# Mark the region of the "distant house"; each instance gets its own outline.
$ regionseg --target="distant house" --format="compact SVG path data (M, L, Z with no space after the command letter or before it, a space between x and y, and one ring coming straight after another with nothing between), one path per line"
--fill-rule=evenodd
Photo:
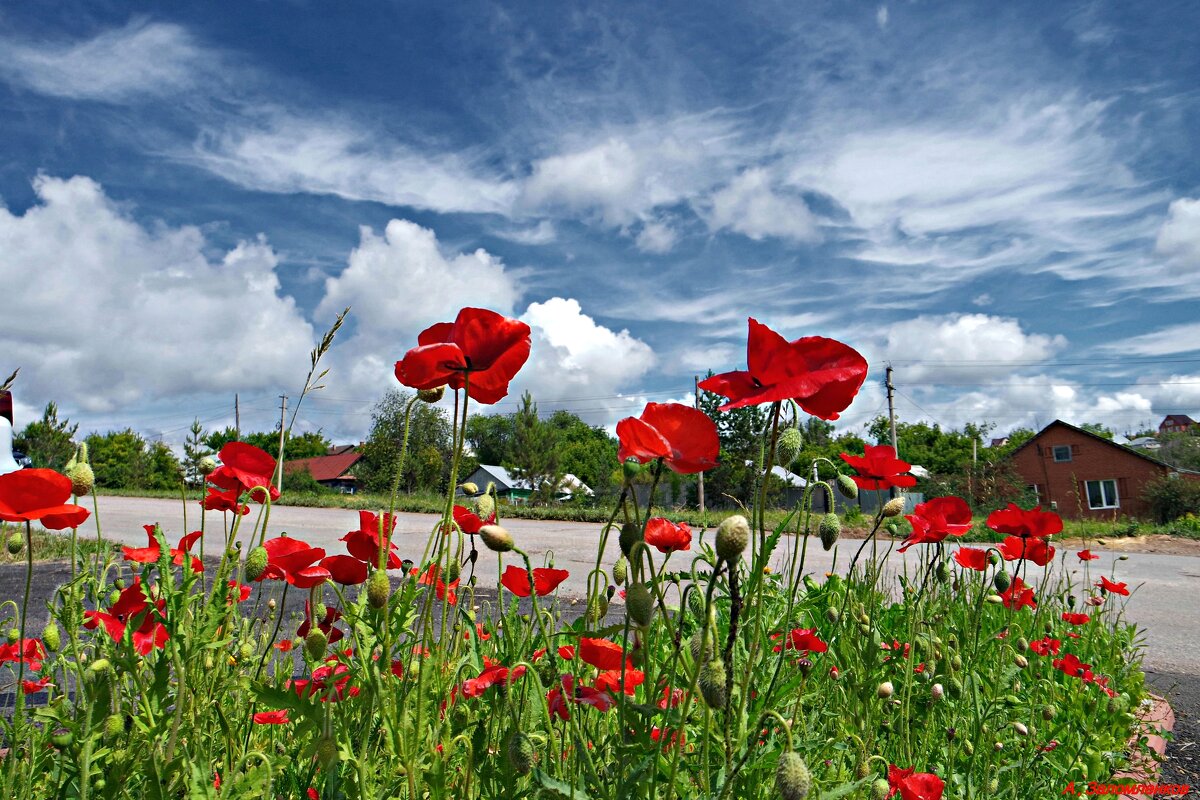
M497 496L515 503L525 503L532 494L532 487L529 482L518 478L501 466L491 465L481 465L465 479L464 483L474 483L482 494L489 483L494 484ZM561 500L568 500L579 494L591 496L595 493L575 475L569 473L565 475L557 488L556 497Z
M1182 414L1172 414L1166 416L1159 426L1159 434L1179 433L1183 433L1200 424L1193 420L1189 416Z
M1004 437L992 438L989 446L993 448L1002 447L1008 444L1009 440L1009 436L1002 436Z
M1127 446L1136 449L1141 450L1152 451L1161 449L1161 442L1156 438L1152 436L1138 437L1127 442Z
M1141 498L1145 483L1168 474L1200 480L1200 474L1179 470L1139 450L1122 445L1056 419L1012 453L1008 458L1044 508L1053 509L1065 517L1080 519L1147 516L1150 510Z
M352 470L362 457L352 445L332 447L327 455L317 457L284 461L285 485L287 475L307 471L320 484L347 494L355 494L358 490L358 482Z

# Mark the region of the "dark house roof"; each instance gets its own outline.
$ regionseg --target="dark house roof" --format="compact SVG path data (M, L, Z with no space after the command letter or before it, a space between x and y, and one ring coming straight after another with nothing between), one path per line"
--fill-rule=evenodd
M334 455L330 455L286 461L284 467L285 474L303 471L308 471L317 482L354 477L346 473L361 459L362 455L351 450Z
M1033 437L1021 445L1008 455L1010 459L1023 450L1033 444L1052 428L1056 426L1063 427L1085 435L1112 447L1119 451L1142 459L1175 472L1189 472L1173 466L1159 459L1155 458L1140 450L1120 444L1084 429L1059 420L1055 420L1043 428Z
M1166 416L1159 427L1172 426L1181 426L1186 427L1197 424L1196 421L1192 420L1188 415L1178 414L1172 414Z

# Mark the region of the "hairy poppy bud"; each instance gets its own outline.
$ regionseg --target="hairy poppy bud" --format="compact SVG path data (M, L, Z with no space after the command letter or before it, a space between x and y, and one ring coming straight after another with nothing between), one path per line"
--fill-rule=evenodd
M613 566L612 575L615 582L619 585L624 585L628 577L628 561L623 554Z
M423 402L430 404L436 403L442 399L445 394L445 385L430 389L422 389L417 392L417 397Z
M778 762L775 779L775 785L778 795L785 800L803 800L808 796L811 786L811 776L808 768L801 756L793 751L789 751L782 754Z
M502 527L498 525L485 525L480 529L479 534L485 545L491 550L498 553L506 552L512 550L514 544L512 536Z
M841 493L850 499L857 499L858 495L858 489L857 485L851 477L847 475L839 473L836 480L839 489Z
M111 662L103 658L99 658L92 662L88 668L89 672L93 678L99 678L107 675L112 669Z
M60 748L65 748L70 746L73 742L73 736L72 732L66 729L59 729L51 735L51 740L55 747Z
M217 469L217 464L214 458L210 456L204 456L199 461L198 466L200 473L205 476L209 475Z
M1072 594L1067 596L1067 603L1069 607L1073 609L1076 605L1077 601L1077 597Z
M887 780L883 778L879 778L872 783L871 792L871 796L872 800L886 800L890 791L890 786Z
M1011 585L1011 578L1005 570L1001 569L995 573L993 580L993 584L998 591L1003 592L1007 590Z
M9 644L16 644L20 639L20 630L17 628L10 628L6 634L6 639Z
M642 529L637 525L631 522L626 522L621 526L619 538L619 542L622 552L627 556L631 555L633 546L638 542L643 541L644 537Z
M704 635L704 631L698 631L690 638L689 643L690 650L693 658L697 663L706 663L715 656L715 635L710 629L707 638L707 642L703 642Z
M493 496L489 493L485 493L476 498L475 502L476 512L482 519L488 519L492 517L495 512L496 505Z
M836 625L840 619L840 611L835 607L830 607L826 610L825 615L826 619L832 624Z
M1000 595L994 594L990 594L986 596L985 601L989 603L998 605L1003 603L1003 599Z
M475 482L468 482L461 483L459 487L463 492L465 494L474 496L479 493L479 487Z
M882 511L883 517L892 518L899 516L904 511L905 505L905 498L901 495L890 500L884 504Z
M1026 652L1029 648L1029 644L1027 640L1023 637L1018 637L1015 643L1016 649L1020 652Z
M776 460L778 464L786 468L796 459L804 443L803 436L799 429L793 426L789 426L782 431L778 438L776 448Z
M451 584L460 577L461 571L461 566L456 557L450 561L447 570L447 579Z
M934 683L931 688L931 700L934 702L940 702L944 697L945 691L943 685L939 683Z
M72 466L65 468L64 475L72 481L72 493L76 496L85 496L91 493L95 483L95 477L92 468L85 462L77 462Z
M637 477L641 470L641 464L635 459L626 459L622 464L622 471L626 481L630 481Z
M327 635L318 628L313 628L305 638L305 649L309 656L315 660L324 656L328 643Z
M525 775L531 771L536 762L535 748L531 739L521 731L515 731L508 740L507 755L509 763L518 774Z
M935 569L935 576L940 583L946 583L950 577L950 569L947 561L942 560L938 563Z
M1054 719L1057 715L1057 708L1053 705L1047 705L1042 708L1042 716L1044 720L1049 721Z
M1020 722L1013 722L1012 725L1013 729L1020 735L1024 737L1029 736L1029 730L1027 726Z
M125 724L123 716L119 714L111 714L104 719L103 728L103 735L107 738L112 738L117 736L125 731Z
M273 598L269 598L267 604L268 610L274 611L277 606L277 601Z
M818 533L824 550L829 551L839 539L841 528L841 523L839 517L834 512L828 512L821 517L818 527Z
M629 587L626 597L626 608L630 618L637 625L643 627L649 625L652 619L654 610L653 599L649 588L643 583L634 583Z
M1000 563L1000 556L993 550L989 550L987 554L987 558L989 565L995 566Z
M877 696L881 699L886 699L891 698L894 693L894 689L893 684L889 681L884 681L877 686Z
M748 520L743 515L732 515L721 522L716 533L716 552L719 558L730 563L737 561L748 545L750 537L750 528Z
M60 629L52 619L45 627L42 632L41 638L46 647L52 651L57 651L61 644Z
M367 587L368 602L374 609L381 609L386 606L390 593L390 584L386 572L378 569L373 572L368 580Z
M315 751L315 756L318 762L323 766L328 767L339 760L339 752L336 741L332 736L324 735L318 740Z
M705 702L714 709L723 709L727 703L726 688L727 673L723 660L717 658L710 661L701 668L698 678L699 686Z
M6 544L8 552L13 555L21 553L24 547L24 537L22 533L18 532L14 532L9 537Z
M609 609L609 600L607 595L600 595L589 602L586 611L586 618L589 623L597 623L606 617Z
M250 581L257 581L263 574L266 570L269 559L268 551L262 546L258 546L251 550L247 557L245 564L245 578Z

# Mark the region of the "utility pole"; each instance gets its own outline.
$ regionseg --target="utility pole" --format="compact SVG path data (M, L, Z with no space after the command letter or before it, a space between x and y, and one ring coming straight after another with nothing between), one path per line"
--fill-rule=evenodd
M234 406L235 414L235 438L240 441L240 414L239 397L237 393L235 393L235 402Z
M285 430L287 395L280 395L281 403L281 412L280 435L277 468L276 486L277 490L282 491L282 481L284 460Z
M893 368L890 364L886 367L885 374L885 384L887 397L891 446L898 459L899 455L897 440L894 404L894 385L892 381ZM893 499L896 495L896 489L893 485L888 492Z
M705 513L704 473L702 471L697 474L697 493L699 510L702 515ZM695 407L699 410L700 404L698 382L698 376L694 376L694 389Z

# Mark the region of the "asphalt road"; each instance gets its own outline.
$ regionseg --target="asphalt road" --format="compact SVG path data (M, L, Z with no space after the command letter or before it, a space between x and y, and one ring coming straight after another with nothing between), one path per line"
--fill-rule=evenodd
M1125 606L1128 618L1142 626L1147 647L1146 666L1158 672L1200 676L1200 601L1200 557L1133 553L1125 562L1115 560L1121 554L1092 547L1103 558L1089 565L1093 582L1101 572L1128 582L1136 590ZM551 555L556 566L572 573L561 589L564 594L584 595L588 572L594 567L601 526L597 524L554 521L511 520L504 523L520 547L530 554L536 567ZM105 539L145 546L144 524L159 522L172 543L185 533L181 501L108 496L100 498L100 519ZM339 537L358 527L358 512L352 510L275 506L269 520L268 537L285 532L331 554L345 552ZM402 557L419 559L435 520L434 515L399 513L395 540ZM808 550L805 571L819 575L833 568L833 553L824 552L814 538ZM480 556L476 571L484 585L498 578L497 559L486 552ZM206 538L211 542L224 541L224 514L206 513ZM904 556L893 553L888 561L896 571L914 570L922 548L917 547ZM860 542L846 541L837 548L839 566L844 566ZM200 510L197 503L188 504L188 531L200 528ZM620 552L615 535L609 538L604 564L610 566ZM254 506L242 526L253 525L258 508ZM677 554L671 564L683 566L685 561ZM783 566L785 548L781 547L778 566ZM1082 567L1074 567L1078 579L1083 579Z

